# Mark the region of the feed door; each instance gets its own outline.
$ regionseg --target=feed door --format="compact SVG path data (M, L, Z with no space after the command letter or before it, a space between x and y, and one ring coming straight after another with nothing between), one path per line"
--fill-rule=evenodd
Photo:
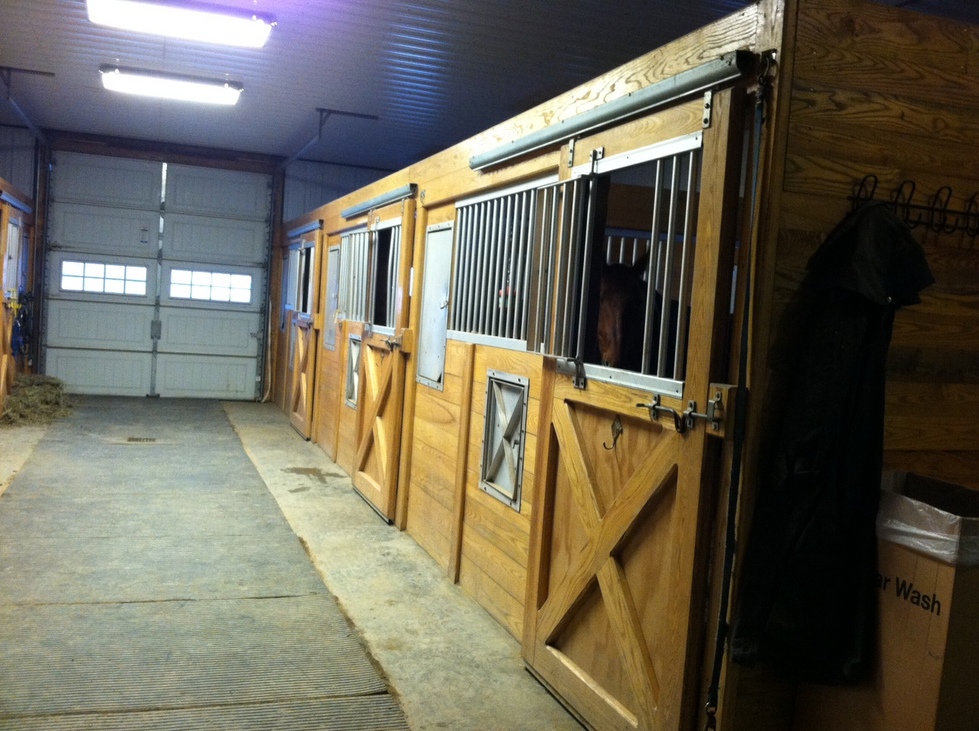
M654 261L663 242L686 241L691 254L690 296L679 308L690 313L689 336L678 339L683 351L668 379L658 376L655 346L640 374L623 374L619 384L610 369L580 367L566 374L564 358L548 358L542 397L541 433L523 653L530 668L598 730L693 728L699 694L699 661L704 607L704 528L715 478L710 458L720 441L709 436L710 426L698 420L680 433L672 414L636 404L651 404L658 391L661 404L681 411L694 400L703 412L710 382L724 372L716 330L727 323L734 239L729 212L737 201L737 156L727 150L741 151L741 127L730 123L728 94L717 95L713 126L703 132L702 147L652 161L659 199L675 201L662 216L663 230L654 225L650 240ZM681 234L678 221L685 209L697 215L695 228ZM665 322L658 305L653 328L647 315L647 333L653 334ZM699 144L699 137L690 136L683 145ZM576 287L584 280L579 274L570 278ZM603 189L615 191L615 176ZM648 267L655 277L656 260ZM695 182L698 159L700 183Z

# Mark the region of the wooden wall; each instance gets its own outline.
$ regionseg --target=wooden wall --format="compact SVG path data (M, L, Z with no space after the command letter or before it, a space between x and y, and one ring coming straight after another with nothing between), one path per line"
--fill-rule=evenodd
M29 371L28 365L19 353L14 352L12 342L16 303L8 299L6 292L0 292L0 414L2 414L5 402L17 374ZM34 216L16 209L9 203L0 201L0 284L3 276L8 254L8 223L12 217L21 221L21 237L25 230L29 230L29 242L27 250L21 252L21 256L27 258L27 278L26 287L28 292L33 290L32 284L35 279L35 257L36 249L34 231ZM29 197L4 180L0 179L0 190L33 209L34 203Z
M771 113L774 135L764 183L753 337L752 439L743 505L749 517L754 496L751 483L759 468L757 460L774 427L765 417L786 380L786 364L792 360L779 333L793 321L792 303L812 254L850 209L852 186L868 174L879 176L878 198L885 198L907 178L917 182L916 202L923 203L941 186L952 186L951 208L962 208L979 187L979 29L861 0L787 0L786 38L778 70L779 106ZM888 363L885 423L885 468L900 468L979 488L979 424L973 415L979 399L979 239L962 234L938 234L918 228L913 232L923 247L937 283L922 292L922 304L901 309L897 314ZM729 729L790 729L794 685L760 672L735 670L729 676Z
M961 209L979 188L979 28L855 0L806 0L800 5L788 137L773 312L782 312L800 279L809 256L850 207L846 199L854 183L870 172L880 177L880 198L908 179L916 182L920 204L942 186L952 186L951 207ZM917 227L914 234L923 246L937 283L922 292L922 303L897 312L888 366L885 444L887 465L979 487L979 433L974 415L979 398L979 239L962 233L939 234Z
M656 51L420 163L309 214L324 219L329 244L339 242L339 233L367 220L341 220L341 209L409 182L419 184L414 282L421 282L426 224L451 220L457 199L565 169L568 147L552 148L480 174L468 169L469 156L599 105L725 52L740 48L778 51L774 95L765 130L756 249L750 370L751 410L741 530L746 532L754 497L752 485L764 441L772 429L763 406L776 389L787 358L777 336L812 253L849 210L852 186L869 172L879 176L882 195L907 178L916 180L921 198L949 184L955 208L979 190L979 30L862 0L764 0L718 23ZM514 635L520 637L533 495L538 401L530 403L523 504L517 513L478 490L486 369L493 368L530 377L533 400L538 398L542 378L540 358L451 340L447 348L445 388L442 392L414 383L413 360L408 362L405 423L399 490L399 523L456 580ZM979 436L973 415L979 394L979 244L969 236L917 232L937 282L923 293L923 303L899 312L889 359L885 465L908 469L979 488ZM792 686L734 669L726 677L724 728L779 729L791 725ZM352 446L343 441L356 430L356 413L342 403L347 341L339 336L336 352L319 351L315 440L343 466ZM688 114L693 124L699 111L695 103L629 122L599 136L610 154L656 134L654 127L667 119L672 129ZM592 139L585 139L578 150L590 150Z

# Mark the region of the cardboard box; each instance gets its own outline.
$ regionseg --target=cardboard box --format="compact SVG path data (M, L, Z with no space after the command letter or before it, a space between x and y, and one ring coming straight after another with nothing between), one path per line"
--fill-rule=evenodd
M887 473L884 478L878 522L879 553L877 583L879 591L878 656L872 679L858 686L839 688L800 684L797 699L794 731L979 731L979 492L907 473Z

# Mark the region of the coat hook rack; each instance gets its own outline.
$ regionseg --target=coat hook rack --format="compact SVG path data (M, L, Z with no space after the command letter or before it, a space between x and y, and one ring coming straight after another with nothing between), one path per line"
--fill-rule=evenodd
M890 195L887 201L895 214L902 218L911 228L924 227L933 232L949 234L957 232L963 232L972 237L979 236L979 193L974 194L967 202L966 207L961 210L949 208L952 197L952 190L950 186L942 186L924 203L915 203L916 183L910 179L902 182ZM867 202L875 199L879 182L876 175L870 173L853 186L853 192L848 198L853 204L854 209Z

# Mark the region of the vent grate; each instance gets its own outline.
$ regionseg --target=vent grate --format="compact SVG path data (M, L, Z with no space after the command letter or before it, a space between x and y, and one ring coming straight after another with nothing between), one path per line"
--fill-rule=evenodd
M156 438L148 437L139 437L131 436L126 439L126 443L154 443L157 441Z

